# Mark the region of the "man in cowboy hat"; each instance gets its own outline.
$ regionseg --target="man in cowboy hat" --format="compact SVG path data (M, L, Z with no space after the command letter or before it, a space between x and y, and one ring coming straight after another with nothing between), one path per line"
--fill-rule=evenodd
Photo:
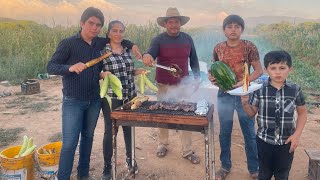
M143 56L143 60L144 64L151 67L155 63L155 59L157 59L157 63L165 66L176 65L181 69L180 74L174 76L167 70L156 68L156 75L155 79L157 82L159 89L157 96L158 100L166 100L165 96L169 89L179 84L182 78L188 76L188 66L189 62L197 83L200 79L200 75L199 64L196 52L192 38L187 34L183 32L180 32L180 27L186 24L191 19L186 16L181 16L177 8L170 8L167 9L166 16L157 18L157 23L162 27L166 28L166 32L160 34L153 39L147 52ZM192 149L191 131L182 131L181 137L182 145L182 156L190 161L191 163L196 164L201 162ZM168 149L168 129L163 129L159 128L159 142L157 152L157 157L162 157L166 156Z

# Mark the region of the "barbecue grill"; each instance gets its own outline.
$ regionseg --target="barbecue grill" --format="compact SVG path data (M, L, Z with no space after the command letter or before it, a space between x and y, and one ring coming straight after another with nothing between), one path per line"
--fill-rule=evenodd
M183 130L193 131L200 132L204 134L205 149L205 167L206 179L215 178L214 160L213 125L213 114L214 108L213 104L209 105L209 109L207 114L203 116L200 116L191 111L187 112L180 110L167 110L163 109L149 110L148 108L152 105L156 104L158 101L148 101L143 103L140 107L134 110L125 110L120 107L116 109L111 112L111 118L113 121L113 131L114 133L117 126L132 126L132 163L134 162L135 156L135 133L134 128L135 126L142 127L157 127L170 129ZM116 134L113 133L113 157L112 161L113 175L113 179L116 179L116 164L115 164L117 156L117 139ZM211 155L212 176L210 176L209 155L209 135L210 133ZM210 128L210 131L207 130Z

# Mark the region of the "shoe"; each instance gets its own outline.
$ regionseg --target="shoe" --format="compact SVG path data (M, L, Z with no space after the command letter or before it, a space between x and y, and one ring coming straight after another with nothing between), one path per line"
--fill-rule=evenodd
M106 165L108 166L104 166L102 177L102 180L111 180L112 179L112 175L111 172L112 168L111 165Z
M134 159L134 169L132 166L131 158L126 158L126 162L125 162L127 169L128 167L128 172L129 174L133 174L133 168L134 170L134 174L137 174L138 172L138 168L137 163Z

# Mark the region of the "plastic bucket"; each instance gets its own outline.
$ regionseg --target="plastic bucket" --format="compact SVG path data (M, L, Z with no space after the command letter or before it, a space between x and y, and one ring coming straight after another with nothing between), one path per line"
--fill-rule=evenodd
M62 143L60 140L59 142L55 142L47 144L39 148L36 153L42 179L43 178L53 180L57 179L57 175L59 162L60 152L61 151ZM55 153L49 154L43 154L43 149L49 150L50 149L55 149Z
M1 154L5 156L0 156L0 164L1 170L0 179L3 180L12 180L10 179L19 180L34 180L34 161L33 156L35 152L35 149L33 152L26 156L18 158L14 158L14 156L18 154L20 150L21 146L22 145L18 146L10 147L1 151Z

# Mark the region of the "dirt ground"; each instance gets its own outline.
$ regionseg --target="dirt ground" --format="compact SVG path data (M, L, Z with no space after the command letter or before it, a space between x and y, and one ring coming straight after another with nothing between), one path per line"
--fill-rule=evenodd
M23 135L25 134L34 138L34 143L39 147L48 143L51 136L57 133L61 132L61 100L62 94L61 90L62 86L60 77L54 77L47 80L39 80L41 87L41 93L33 95L22 95L20 85L14 86L0 84L0 92L11 92L12 96L0 97L0 127L4 129L22 127L27 129L21 133L18 141L8 146L21 144ZM157 145L157 128L146 128L136 127L136 156L139 167L139 174L135 177L138 179L169 180L174 179L192 180L205 179L204 148L204 143L203 134L195 132L193 134L193 145L194 149L201 159L200 165L194 165L185 159L181 157L181 144L178 132L171 130L170 133L168 155L164 158L157 158L155 152ZM307 123L301 138L300 146L296 149L294 161L290 175L290 179L298 180L307 179L308 165L308 157L304 150L307 149L320 149L319 133L320 129L320 108L314 108L309 111ZM232 155L233 167L227 179L236 180L241 180L250 179L246 166L243 137L238 122L235 117L235 120L232 137ZM101 178L103 164L102 143L104 127L102 114L101 113L95 132L93 148L91 159L91 166L90 173L97 179ZM124 164L125 156L123 137L121 130L118 136L118 173L122 175L126 168ZM220 152L218 139L219 129L219 125L215 108L214 118L215 152L215 158L216 170L220 165L219 156ZM78 158L78 152L74 160L76 165ZM74 166L73 174L76 174L76 166ZM212 93L211 100L216 96Z

